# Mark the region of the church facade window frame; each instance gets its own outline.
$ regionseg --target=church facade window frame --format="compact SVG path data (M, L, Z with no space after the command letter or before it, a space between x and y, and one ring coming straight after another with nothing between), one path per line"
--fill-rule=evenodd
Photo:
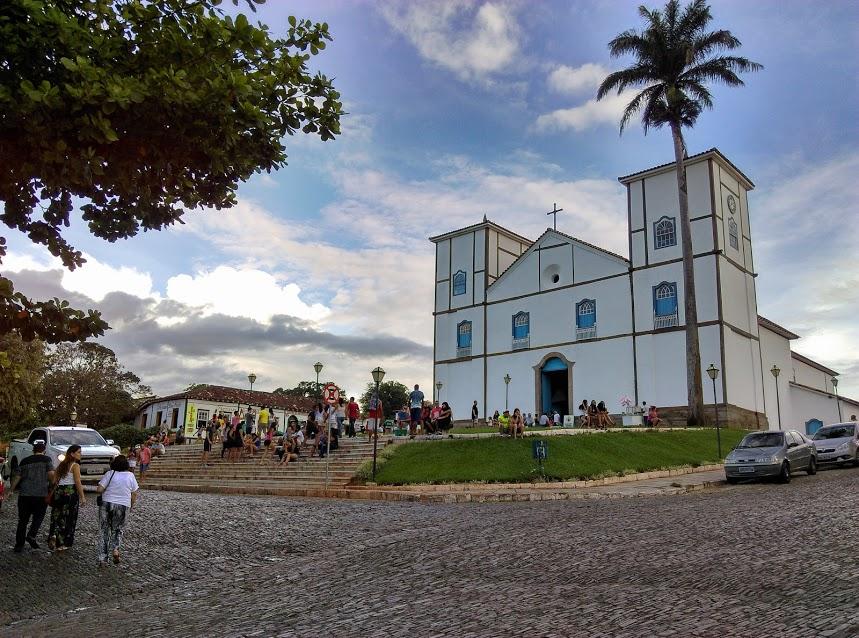
M463 270L458 270L452 277L452 296L458 296L466 294L467 290L467 273Z
M730 246L736 250L739 250L738 226L736 222L733 217L729 217L728 223L729 233L729 242Z
M512 350L525 349L530 347L530 312L520 311L512 316Z
M677 245L676 228L676 218L664 215L653 223L654 233L654 249L656 250Z
M463 320L457 324L456 336L457 342L457 357L466 357L471 356L472 348L472 322L469 320Z
M575 304L576 324L576 340L597 338L597 304L595 299L591 299L585 298Z
M654 330L659 329L672 327L676 327L679 323L677 291L677 282L663 281L653 287L653 312ZM673 304L667 303L667 300L673 300Z

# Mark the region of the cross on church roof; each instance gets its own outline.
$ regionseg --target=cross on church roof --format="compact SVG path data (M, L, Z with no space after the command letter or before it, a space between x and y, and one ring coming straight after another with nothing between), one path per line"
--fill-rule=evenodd
M557 204L553 202L553 211L548 212L547 215L553 215L553 230L557 230L557 213L561 212L565 209L559 208L561 209L557 208Z

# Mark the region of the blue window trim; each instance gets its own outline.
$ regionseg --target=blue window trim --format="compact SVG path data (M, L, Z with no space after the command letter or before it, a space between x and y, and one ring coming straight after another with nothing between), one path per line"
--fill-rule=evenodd
M656 220L653 224L654 250L677 245L677 236L676 221L675 217L663 216ZM670 222L672 231L671 241L660 244L658 240L658 233L657 235L658 226L665 221Z
M595 299L588 299L586 298L575 304L576 320L576 328L589 328L596 324L597 312L597 305ZM593 313L588 313L588 315L592 315L593 319L589 325L582 325L581 320L582 316L580 313L580 308L584 303L589 303L593 305Z
M464 348L471 347L472 343L472 322L467 320L457 323L457 348ZM469 328L468 333L462 332L462 327L467 324ZM467 342L464 341L463 338L467 334Z
M530 317L528 312L520 311L512 316L511 327L512 325L512 334L513 338L524 338L530 336ZM525 316L524 330L524 334L518 335L516 333L516 322L517 318Z
M453 296L456 296L465 294L467 289L467 275L465 271L459 269L454 275L452 280L453 282Z
M652 295L653 297L653 305L654 315L659 316L670 316L678 312L677 287L676 282L671 282L663 281L653 287ZM668 286L673 294L674 304L673 311L660 314L657 309L657 291L665 286Z

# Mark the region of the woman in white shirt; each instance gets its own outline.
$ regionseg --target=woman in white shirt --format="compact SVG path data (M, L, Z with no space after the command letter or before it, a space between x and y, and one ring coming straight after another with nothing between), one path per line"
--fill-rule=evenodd
M105 566L110 552L116 565L120 562L120 548L125 525L127 512L131 509L137 498L138 484L133 474L130 470L127 458L120 454L111 461L111 471L107 472L99 482L97 490L101 497L98 515L100 530L100 537L98 551L98 559L101 566Z

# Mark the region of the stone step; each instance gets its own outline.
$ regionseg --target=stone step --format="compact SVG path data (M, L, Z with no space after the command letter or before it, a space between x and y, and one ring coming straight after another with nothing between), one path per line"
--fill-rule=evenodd
M201 468L197 471L147 473L146 478L173 479L196 479L219 480L270 481L290 481L305 478L324 478L326 474L325 470L317 471L297 471L287 474L280 475L264 474L214 474ZM348 471L331 469L328 473L331 477L350 479L354 476L354 471Z
M320 489L326 487L324 478L317 481L296 481L287 483L275 482L218 482L196 481L152 481L148 479L140 485L145 489L164 489L169 490L206 492L208 491L215 492L227 490L248 494L263 494L272 493L281 490L308 489ZM329 487L343 487L350 482L340 479L331 479L328 483Z

